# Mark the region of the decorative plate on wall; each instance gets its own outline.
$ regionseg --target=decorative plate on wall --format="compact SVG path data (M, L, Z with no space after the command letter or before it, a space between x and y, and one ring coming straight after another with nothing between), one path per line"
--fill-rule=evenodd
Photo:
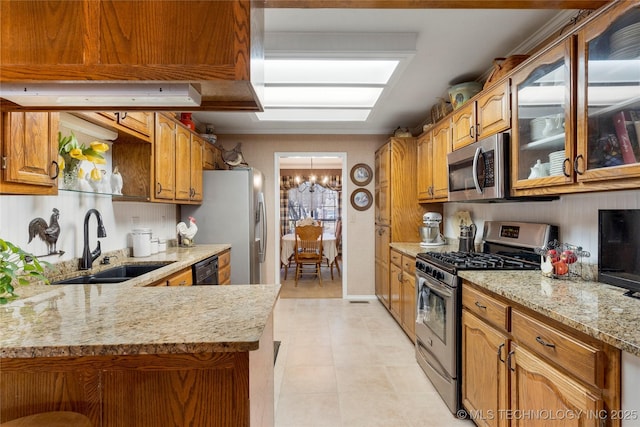
M371 181L373 177L373 173L371 168L367 165L363 163L360 163L353 166L350 173L351 179L356 185L361 186L365 186Z
M366 210L372 205L373 199L371 192L363 188L361 188L354 191L351 195L351 203L354 209L362 211Z

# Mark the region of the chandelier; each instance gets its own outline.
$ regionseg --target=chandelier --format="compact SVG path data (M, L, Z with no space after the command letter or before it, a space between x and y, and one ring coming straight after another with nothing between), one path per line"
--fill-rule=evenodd
M331 185L330 178L326 175L318 179L314 172L313 163L313 158L310 158L310 165L309 174L305 176L295 175L295 181L299 192L303 192L307 190L312 193L318 189L321 193L328 189L334 191L339 191L340 183L340 179L339 177L335 186Z

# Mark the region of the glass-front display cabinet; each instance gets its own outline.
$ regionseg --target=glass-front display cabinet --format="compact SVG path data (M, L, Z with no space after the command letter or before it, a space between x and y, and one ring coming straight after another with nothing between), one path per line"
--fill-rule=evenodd
M577 181L589 181L636 177L640 176L640 5L636 2L621 2L578 32L577 55L578 59L577 76L577 154L574 166Z
M573 83L572 63L573 51L573 40L571 37L546 51L513 75L512 80L512 159L511 182L513 190L538 188L565 184L573 182L572 160L574 155L574 138L572 93Z

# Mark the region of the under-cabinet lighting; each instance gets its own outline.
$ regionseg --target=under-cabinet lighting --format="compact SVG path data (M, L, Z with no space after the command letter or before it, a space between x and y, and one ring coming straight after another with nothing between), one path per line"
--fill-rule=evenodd
M172 106L183 107L190 107L199 106L201 101L201 95L192 85L185 83L151 83L48 83L44 84L34 83L2 83L0 87L0 98L4 98L21 106L34 107L58 106L71 107L164 107Z

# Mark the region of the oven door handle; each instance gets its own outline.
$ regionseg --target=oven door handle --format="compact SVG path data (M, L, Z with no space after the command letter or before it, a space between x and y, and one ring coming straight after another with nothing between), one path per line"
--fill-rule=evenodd
M428 287L430 291L434 291L442 296L446 298L451 298L453 295L453 291L446 286L434 280L430 280L430 278L421 275L417 275L419 287L417 288L421 291L424 285Z
M473 158L473 163L472 172L474 183L475 188L477 192L477 193L481 194L483 193L483 189L480 184L478 177L478 163L481 157L483 157L481 149L481 147L477 147Z

